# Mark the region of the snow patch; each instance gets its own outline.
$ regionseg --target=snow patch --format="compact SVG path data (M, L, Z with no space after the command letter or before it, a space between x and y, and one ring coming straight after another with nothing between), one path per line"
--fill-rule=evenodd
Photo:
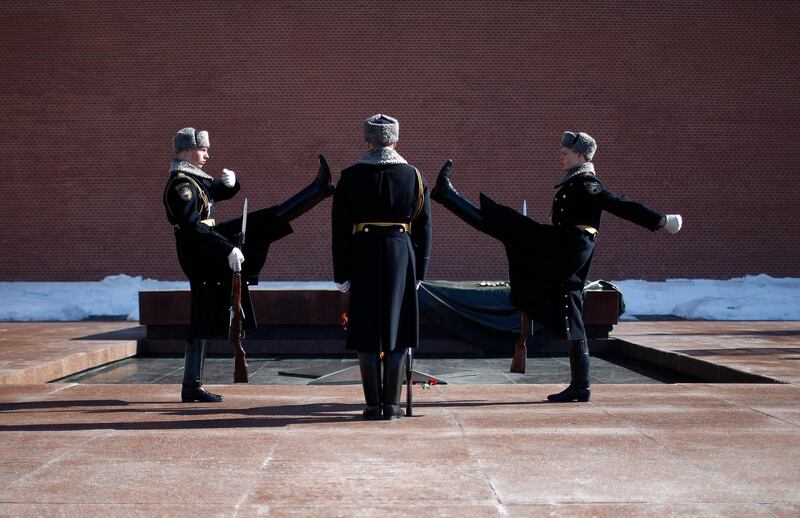
M612 281L622 291L626 306L626 312L622 319L627 320L630 315L670 315L693 320L800 320L800 278L775 278L762 274L725 280L675 279L662 282L651 282L638 280Z
M96 282L0 282L0 321L77 321L92 317L116 317L125 316L128 320L139 321L138 297L138 291L184 289L190 288L188 282L157 281L124 275L115 275Z
M623 292L627 311L620 320L635 320L634 315L671 315L688 319L713 320L800 320L800 278L774 278L763 274L726 280L676 279L659 282L635 280L613 281ZM96 282L0 282L0 321L75 321L93 317L125 317L129 320L139 321L138 295L139 291L189 289L187 281L160 281L124 275L115 275ZM303 289L336 290L334 282L263 282L253 289L299 290Z

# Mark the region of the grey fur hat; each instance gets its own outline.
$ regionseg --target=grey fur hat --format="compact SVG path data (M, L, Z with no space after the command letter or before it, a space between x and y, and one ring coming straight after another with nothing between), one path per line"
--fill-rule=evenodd
M208 131L198 131L194 128L188 127L178 131L173 138L173 145L175 153L188 149L191 149L203 147L210 148L210 141Z
M597 149L597 142L589 135L582 132L575 133L568 131L563 133L560 146L569 148L578 153L580 153L586 156L587 160L591 161Z
M364 125L364 139L369 143L385 146L398 142L399 138L399 121L392 117L382 114L377 114L365 120Z

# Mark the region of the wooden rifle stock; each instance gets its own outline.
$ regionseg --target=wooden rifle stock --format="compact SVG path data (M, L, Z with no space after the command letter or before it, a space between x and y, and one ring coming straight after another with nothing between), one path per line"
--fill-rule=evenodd
M241 292L242 284L241 273L233 273L232 284L229 335L229 341L234 351L234 359L235 363L234 374L234 383L249 383L245 352L243 346L243 312L241 302Z
M526 344L530 331L531 324L530 320L524 312L521 313L520 331L520 335L515 345L515 349L510 370L510 372L524 374L526 371L526 365L527 351Z
M229 322L229 342L233 348L235 364L234 373L234 383L249 383L245 352L243 347L244 331L243 327L244 313L242 306L242 277L240 271L234 271L232 276L230 309ZM238 235L238 247L240 251L244 249L248 210L248 200L245 198L244 202L241 231Z

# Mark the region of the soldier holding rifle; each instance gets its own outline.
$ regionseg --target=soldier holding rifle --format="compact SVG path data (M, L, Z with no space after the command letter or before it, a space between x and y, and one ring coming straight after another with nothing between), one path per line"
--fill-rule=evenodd
M246 241L242 249L237 245L242 226L242 218L217 224L213 218L214 203L232 198L241 189L235 173L226 169L218 180L202 171L209 157L210 140L207 132L188 127L178 131L172 140L176 157L171 163L163 198L168 220L173 225L179 262L190 283L191 293L191 323L186 345L184 375L181 396L183 402L219 402L223 396L210 393L201 386L207 338L225 335L228 330L232 272L240 272L242 280L241 299L245 328L253 328L256 323L247 285L255 283L264 264L270 244L291 233L290 221L305 213L325 198L333 194L330 170L324 157L320 155L319 171L312 183L284 203L250 213Z

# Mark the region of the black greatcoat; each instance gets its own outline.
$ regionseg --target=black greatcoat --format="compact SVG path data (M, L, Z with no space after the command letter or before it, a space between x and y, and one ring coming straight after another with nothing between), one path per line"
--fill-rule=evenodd
M191 295L191 322L189 339L224 336L228 329L232 271L229 266L227 257L238 241L238 234L241 230L241 217L218 224L213 223L214 202L230 199L240 190L239 181L230 189L219 180L215 180L188 162L173 160L163 198L168 219L174 228L179 262L190 283ZM245 313L244 326L249 329L257 326L247 285L257 284L259 273L265 261L270 243L290 234L292 230L288 223L278 223L274 216L276 206L250 213L244 250L242 302Z
M418 304L415 282L424 280L431 244L431 212L427 186L418 171L390 148L374 148L356 164L343 171L333 197L332 218L332 244L335 282L350 281L349 318L346 347L363 352L393 351L397 348L418 347ZM399 227L368 226L366 231L355 231L356 224L369 222L410 223L410 233Z
M582 315L584 286L589 274L594 253L596 235L577 226L587 226L599 230L602 212L606 211L653 231L658 230L662 214L643 205L609 192L595 174L593 164L587 163L567 173L564 179L556 185L557 191L552 208L550 225L538 223L505 206L498 204L481 193L481 212L489 233L503 242L508 257L512 304L525 312L530 318L570 341L586 339Z

